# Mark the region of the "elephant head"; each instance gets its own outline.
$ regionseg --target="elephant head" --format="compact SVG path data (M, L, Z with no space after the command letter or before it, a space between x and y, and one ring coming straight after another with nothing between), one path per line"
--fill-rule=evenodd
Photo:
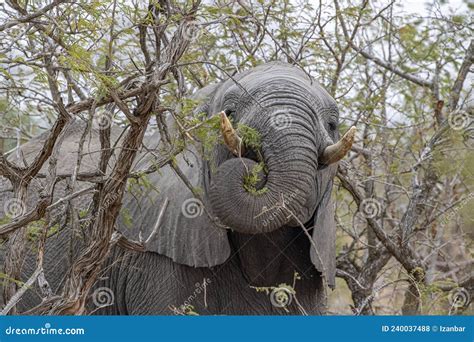
M155 184L158 191L142 190L139 196L126 196L124 206L134 224L127 226L121 217L118 226L123 234L136 240L140 231L143 236L155 230L155 235L148 243L148 249L170 257L173 261L195 267L209 267L223 263L230 255L230 247L227 234L229 230L249 234L269 233L283 226L307 226L313 229L312 260L318 270L326 273L329 284L333 284L335 265L335 230L333 210L330 195L337 162L350 148L355 133L351 129L339 142L337 105L330 95L298 68L282 63L269 63L239 74L222 83L204 88L194 97L202 103L196 110L209 116L219 115L226 143L216 146L210 159L203 158L198 148L191 147L176 159L181 175L168 166L149 176L149 183ZM259 143L252 142L229 124L244 126L258 136ZM160 207L169 198L169 204L159 227L155 226ZM148 139L148 151L156 146L161 138L156 134ZM136 165L136 169L146 169L148 164L145 158ZM189 187L202 190L200 198L196 199ZM191 184L185 184L181 178L184 174ZM245 182L253 181L250 187Z
M353 129L338 143L338 110L335 102L329 94L318 85L313 83L300 69L284 64L276 63L262 66L224 83L212 98L207 109L209 113L221 112L221 124L228 150L221 145L216 152L217 171L211 175L210 201L213 212L224 224L239 232L254 234L270 232L292 222L307 223L311 218L333 179L325 174L334 173L334 168L323 170L343 157L350 147L354 134ZM228 118L257 132L260 137L261 146L257 152L255 146L245 146L245 142L232 128ZM254 184L253 192L246 183L253 175Z

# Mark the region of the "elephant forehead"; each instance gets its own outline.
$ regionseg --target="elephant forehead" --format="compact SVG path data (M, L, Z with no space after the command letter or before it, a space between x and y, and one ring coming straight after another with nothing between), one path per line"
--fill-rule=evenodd
M298 71L291 69L274 69L267 71L257 71L248 74L239 81L239 84L234 85L238 88L242 87L246 90L250 92L253 90L257 90L270 84L276 90L282 90L280 89L290 90L292 86L304 89L307 89L312 86L310 81L306 75L302 74ZM317 85L317 88L322 88Z
M332 111L337 112L337 105L335 101L319 83L311 79L302 71L294 67L279 67L256 69L245 73L242 78L228 80L228 86L223 89L222 94L222 98L225 102L228 99L237 99L250 105L255 101L259 101L261 97L265 97L272 94L280 94L282 101L286 95L298 97L305 100L313 106L321 109L325 108Z

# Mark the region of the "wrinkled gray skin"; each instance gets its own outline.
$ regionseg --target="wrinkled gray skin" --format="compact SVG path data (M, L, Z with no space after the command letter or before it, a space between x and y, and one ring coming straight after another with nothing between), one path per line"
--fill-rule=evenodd
M255 151L250 151L241 159L235 157L222 145L216 147L212 162L204 161L195 153L188 153L184 159L179 159L180 167L194 185L201 187L206 208L231 230L215 228L205 213L195 218L182 217L182 200L193 197L189 191L169 168L164 168L161 173L149 174L149 180L161 191L155 196L150 191L125 198L124 206L131 216L133 223L131 227L119 218L118 227L127 237L137 239L140 229L145 238L152 228L165 197L170 200L162 226L145 253L134 252L118 247L113 248L103 274L96 287L108 287L114 294L113 304L99 309L90 301L90 309L96 314L175 314L171 308L190 304L198 314L257 314L261 315L312 314L324 313L326 299L322 273L331 286L334 282L334 225L330 195L335 166L318 165L318 157L326 146L335 142L339 136L337 130L338 112L335 102L323 89L295 67L280 63L272 63L255 68L221 84L205 87L196 97L204 100L198 110L212 115L224 110L233 120L255 128L261 134L263 159L268 169L258 187L266 187L268 191L259 195L249 193L241 186L246 168L251 168L256 162ZM54 289L58 288L68 269L69 261L70 232L66 229L49 239L45 262L46 276ZM250 287L275 287L283 283L293 285L295 271L302 277L295 282L296 298L285 308L274 307L268 294ZM21 312L38 303L38 297L33 290L28 292L19 305ZM31 256L24 264L25 279L34 269L34 260ZM299 219L289 218L288 211L272 209L285 198L286 207ZM298 224L298 220L305 224L318 248L317 254L309 238ZM147 137L147 146L156 146L160 136ZM81 235L75 234L73 240L76 252L80 249ZM144 168L150 162L139 160L134 169ZM33 142L24 151L34 150L39 143ZM98 149L97 141L93 140L89 149ZM205 293L200 285L208 278ZM143 202L153 196L153 201Z

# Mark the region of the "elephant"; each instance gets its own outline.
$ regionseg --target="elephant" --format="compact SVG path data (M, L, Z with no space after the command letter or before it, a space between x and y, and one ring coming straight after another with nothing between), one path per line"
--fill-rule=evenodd
M176 168L166 165L157 172L146 174L146 187L131 183L124 198L121 213L117 219L116 228L126 239L137 241L146 239L145 251L134 251L117 244L111 250L102 273L88 299L89 313L103 315L320 315L327 312L327 289L335 287L335 236L334 205L331 194L338 161L347 153L353 140L352 128L341 140L338 131L339 114L335 100L316 82L298 67L282 62L271 62L241 72L220 83L207 86L196 93L193 98L196 103L195 113L204 113L209 119L218 114L226 143L216 143L206 155L201 144L188 145L174 160ZM81 251L81 232L74 232L66 226L47 240L44 266L46 278L55 292L60 287L71 262L71 254ZM59 174L70 174L75 163L74 159L84 123L76 121L67 131L58 162ZM144 138L145 149L139 153L133 167L135 171L147 170L164 151L159 147L160 133L154 133ZM92 130L86 144L81 172L97 171L98 127ZM39 303L39 290L33 288L26 293L18 304L19 312L25 312ZM36 154L44 135L22 145L23 157L28 161ZM252 144L240 131L232 129L238 124L258 134L259 144ZM24 262L23 272L25 280L35 269L34 252ZM111 135L113 142L121 138L121 128L113 126ZM74 199L76 206L85 206L90 197ZM244 185L250 176L254 176L253 189Z

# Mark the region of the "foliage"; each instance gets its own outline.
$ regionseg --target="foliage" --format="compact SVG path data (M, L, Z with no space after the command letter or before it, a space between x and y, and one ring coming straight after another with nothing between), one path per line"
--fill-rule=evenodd
M254 150L261 154L261 136L259 132L253 128L248 126L244 124L239 123L238 125L237 123L237 133L242 139L242 143L247 147Z
M244 176L243 182L243 186L245 190L254 195L261 195L267 192L268 188L267 187L263 187L259 189L257 189L257 185L261 180L261 174L262 176L264 170L264 166L262 162L254 165L252 169Z
M27 236L30 241L33 242L40 238L43 230L46 223L44 220L40 220L32 222L28 225L27 230ZM59 224L55 224L50 227L49 228L47 232L47 237L49 237L57 233L59 228Z
M220 132L220 125L219 116L215 115L208 118L202 116L197 116L194 120L190 122L191 126L195 126L191 131L196 138L199 142L203 152L203 157L207 160L211 160L212 154L215 147L222 139Z

